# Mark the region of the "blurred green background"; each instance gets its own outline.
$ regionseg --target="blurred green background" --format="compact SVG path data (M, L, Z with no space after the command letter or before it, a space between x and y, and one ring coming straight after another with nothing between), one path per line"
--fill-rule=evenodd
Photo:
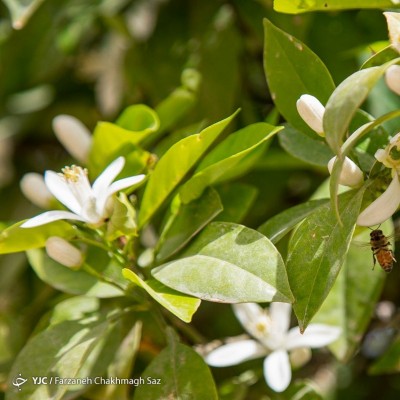
M381 10L359 10L325 13L310 13L292 16L280 14L272 10L272 0L234 0L228 1L206 0L102 0L51 0L23 2L9 0L0 3L0 221L14 221L34 215L39 211L23 197L19 188L19 181L25 172L34 171L41 173L46 169L57 169L71 162L69 156L55 138L51 125L52 119L59 114L69 114L78 118L92 130L98 120L113 120L128 105L142 102L154 108L181 84L182 73L189 68L200 71L201 80L195 105L169 134L173 137L194 132L206 124L224 118L240 107L242 111L236 120L236 129L258 121L282 122L276 114L263 71L263 37L262 18L269 18L273 23L306 43L326 64L337 84L357 69L370 51L370 43L387 40L386 23ZM0 260L0 388L4 387L11 363L33 329L38 319L52 304L57 292L38 280L27 264L23 254L3 256ZM258 195L254 206L244 222L247 226L256 227L278 212L306 200L327 176L327 170L308 165L286 154L276 140L252 172L241 179L258 188ZM319 379L336 387L332 398L343 399L398 399L400 394L400 380L397 375L378 377L367 376L368 359L360 353L346 366L330 365L323 353L306 367L298 376L327 373ZM228 306L205 303L193 322L209 340L242 333ZM390 275L382 298L399 305L398 283L400 276L398 268ZM246 392L228 392L227 398L258 398L265 389L265 382L261 380ZM217 370L216 378L220 381L231 377L232 369ZM380 107L379 93L372 97L369 105L371 113ZM261 362L237 366L234 370L238 375L252 365L261 367ZM16 6L29 3L36 7L27 14ZM236 383L236 388L246 387L251 378L245 376L242 383ZM398 100L392 96L388 99L398 108ZM375 318L372 323L378 327L382 322ZM14 29L10 9L14 14Z

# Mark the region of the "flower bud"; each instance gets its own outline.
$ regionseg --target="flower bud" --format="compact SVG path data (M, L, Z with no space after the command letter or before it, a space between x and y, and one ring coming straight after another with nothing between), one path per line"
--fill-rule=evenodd
M290 353L290 362L293 368L299 368L306 364L311 359L312 355L311 349L307 347L302 347L294 349Z
M377 225L382 223L392 216L396 211L399 205L400 201L400 184L399 179L396 172L395 175L392 180L392 181L384 193L380 196L365 209L360 213L357 220L357 224L361 226L372 226Z
M359 186L363 183L364 179L363 172L350 158L346 157L345 158L339 179L339 183L344 186L355 187ZM328 163L328 168L330 174L333 168L334 163L336 159L336 156L330 159Z
M76 118L68 115L59 115L53 119L53 129L57 138L65 148L74 158L83 163L87 161L92 141L91 135L88 129Z
M49 257L61 264L68 267L72 268L81 266L83 262L83 256L80 250L61 237L54 236L47 239L46 244L46 251Z
M384 12L383 14L385 15L387 22L389 32L389 36L392 47L395 48L400 54L400 13L392 12Z
M323 117L325 110L324 106L322 105L316 97L307 94L303 94L299 99L296 104L298 112L301 117L308 126L316 132L319 136L325 136L323 130Z
M385 74L385 81L389 89L398 95L400 95L400 66L398 65L391 65L387 70Z
M29 200L35 205L41 208L46 209L50 207L54 197L48 189L44 181L43 176L37 173L32 172L24 175L20 182L20 186L21 190L25 197Z

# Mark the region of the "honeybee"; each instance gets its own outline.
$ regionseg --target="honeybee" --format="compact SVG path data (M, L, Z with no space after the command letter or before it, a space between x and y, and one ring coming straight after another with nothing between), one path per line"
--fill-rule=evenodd
M391 244L388 237L386 237L380 229L374 229L370 234L370 241L371 249L373 253L373 261L374 263L373 270L377 261L384 271L388 273L392 271L393 266L393 262L397 262L394 257L393 252L390 248Z

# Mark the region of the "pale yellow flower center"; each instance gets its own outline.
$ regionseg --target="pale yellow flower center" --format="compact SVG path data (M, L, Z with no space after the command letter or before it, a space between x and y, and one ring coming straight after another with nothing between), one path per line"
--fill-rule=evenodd
M60 173L61 176L65 178L68 182L72 182L76 183L83 175L87 177L88 175L88 170L85 168L80 167L80 166L73 165L71 166L67 166L62 169L62 173Z

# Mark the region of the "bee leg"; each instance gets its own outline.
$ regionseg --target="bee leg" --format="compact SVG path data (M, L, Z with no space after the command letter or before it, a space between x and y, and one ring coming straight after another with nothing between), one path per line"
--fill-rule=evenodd
M372 270L374 270L376 263L376 259L374 250L372 248L373 252L373 255L372 253L373 257L373 265Z

